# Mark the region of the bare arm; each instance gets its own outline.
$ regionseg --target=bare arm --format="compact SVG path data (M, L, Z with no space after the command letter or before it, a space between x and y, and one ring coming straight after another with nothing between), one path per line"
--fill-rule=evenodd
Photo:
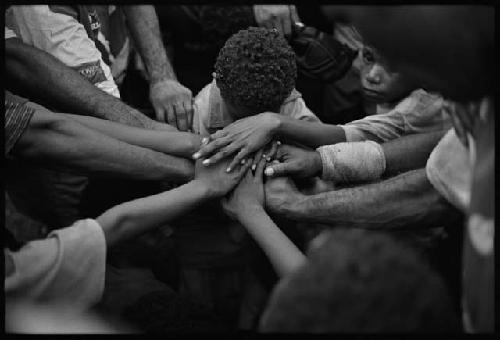
M150 5L137 5L135 6L124 6L124 12L127 18L128 25L135 43L144 62L149 76L150 88L150 100L155 111L157 120L162 122L166 122L182 131L186 131L191 128L193 112L192 103L192 94L190 90L186 88L177 81L174 71L167 56L161 37L158 19L154 6Z
M274 133L280 138L286 140L291 140L307 146L316 148L320 146L338 143L346 141L345 133L343 128L336 125L320 123L321 122L311 122L293 119L285 116L279 115L279 122Z
M226 212L237 219L248 231L263 250L271 262L278 275L281 277L291 272L304 263L305 257L301 252L276 225L267 214L263 208L264 198L263 173L266 161L262 156L263 150L260 150L255 157L259 160L254 174L249 170L241 181L229 196L222 200L222 204Z
M216 166L210 167L204 167L197 163L194 180L175 189L159 194L121 204L112 208L97 218L98 223L102 226L108 246L120 241L145 232L153 228L157 227L195 207L203 201L223 196L235 186L246 172L249 166L242 166L231 173L226 173L227 162L222 162Z
M124 142L161 152L186 158L190 158L193 153L198 150L201 144L201 136L192 133L176 131L165 131L149 130L125 125L88 116L82 116L66 114L70 118L86 126L106 135Z
M430 154L437 144L442 138L447 131L443 130L444 131L439 131L410 135L401 137L382 144L381 144L384 154L386 162L386 168L383 176L392 176L407 171L423 167L425 166Z
M292 272L306 261L306 257L295 245L276 225L267 214L262 206L257 206L253 207L247 207L240 215L239 220L245 227L266 254L280 278Z
M301 194L289 179L281 178L275 179L266 185L266 206L274 212L294 220L306 222L329 223L337 225L347 225L351 227L363 227L377 229L422 228L435 226L446 221L459 212L448 203L434 188L427 179L425 169L420 169L407 172L392 178L380 182L308 196Z
M17 89L33 98L39 98L41 102L47 101L62 110L83 115L89 115L114 121L133 126L148 128L161 128L159 124L124 103L119 99L97 88L75 71L68 67L51 55L41 50L25 44L16 37L5 41L5 68L8 81L15 85Z
M163 180L167 179L179 182L184 182L192 178L194 169L190 161L119 141L88 128L68 118L63 114L57 114L49 111L38 105L38 108L34 114L27 129L12 150L14 156L46 164L74 169L81 172L148 180Z

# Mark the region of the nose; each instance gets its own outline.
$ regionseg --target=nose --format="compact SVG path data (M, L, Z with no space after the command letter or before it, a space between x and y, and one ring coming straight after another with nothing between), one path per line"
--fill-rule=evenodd
M371 84L377 85L380 84L382 79L381 68L378 64L374 64L367 73L365 77L367 81Z

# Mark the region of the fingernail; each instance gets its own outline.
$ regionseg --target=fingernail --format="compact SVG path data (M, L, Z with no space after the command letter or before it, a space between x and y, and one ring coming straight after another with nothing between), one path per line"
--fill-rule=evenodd
M264 154L262 154L262 158L266 158L266 155Z
M282 143L280 141L277 141L276 143L279 147Z
M257 169L256 168L256 166L254 163L251 168L253 170Z
M226 170L226 172L230 172L231 170L231 169L229 166Z
M209 140L206 136L205 138L202 139L202 144L207 144Z
M202 164L205 165L209 165L210 163L210 159L207 159L203 161Z
M193 156L191 156L195 159L198 159L200 157L200 153L199 152L195 152L197 153L193 154Z
M269 163L271 161L271 157L267 157L266 159Z
M266 168L264 172L266 176L272 176L274 173L274 169L271 167L267 167L269 168Z
M244 160L241 160L240 164L241 162L241 165L244 165L246 163L246 159L242 159Z

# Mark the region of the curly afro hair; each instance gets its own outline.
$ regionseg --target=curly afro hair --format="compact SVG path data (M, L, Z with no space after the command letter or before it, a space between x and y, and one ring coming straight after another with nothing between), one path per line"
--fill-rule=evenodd
M436 273L410 248L384 233L358 229L337 229L326 234L323 243L308 252L308 263L290 275L285 283L278 285L270 299L267 309L261 321L260 330L266 332L361 332L365 333L388 332L459 332L459 319L453 308L452 301L441 277Z
M220 89L222 97L233 104L244 107L255 113L278 109L294 88L297 75L297 70L294 52L285 39L274 29L250 27L235 34L228 39L219 53L215 66L217 85Z

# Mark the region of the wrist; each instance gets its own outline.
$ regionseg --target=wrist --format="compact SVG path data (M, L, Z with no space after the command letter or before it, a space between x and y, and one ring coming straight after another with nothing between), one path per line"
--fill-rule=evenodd
M194 187L196 191L202 199L210 199L219 196L217 192L213 189L213 187L204 181L198 179L194 179L187 184L189 184Z
M276 113L272 112L266 112L265 115L268 120L270 128L270 132L274 135L278 134L280 132L282 124L282 116Z
M255 215L264 211L263 205L258 202L254 201L255 202L246 202L242 205L241 209L237 209L237 213L236 214L238 219L241 220L248 219L248 218L252 219L256 216Z

